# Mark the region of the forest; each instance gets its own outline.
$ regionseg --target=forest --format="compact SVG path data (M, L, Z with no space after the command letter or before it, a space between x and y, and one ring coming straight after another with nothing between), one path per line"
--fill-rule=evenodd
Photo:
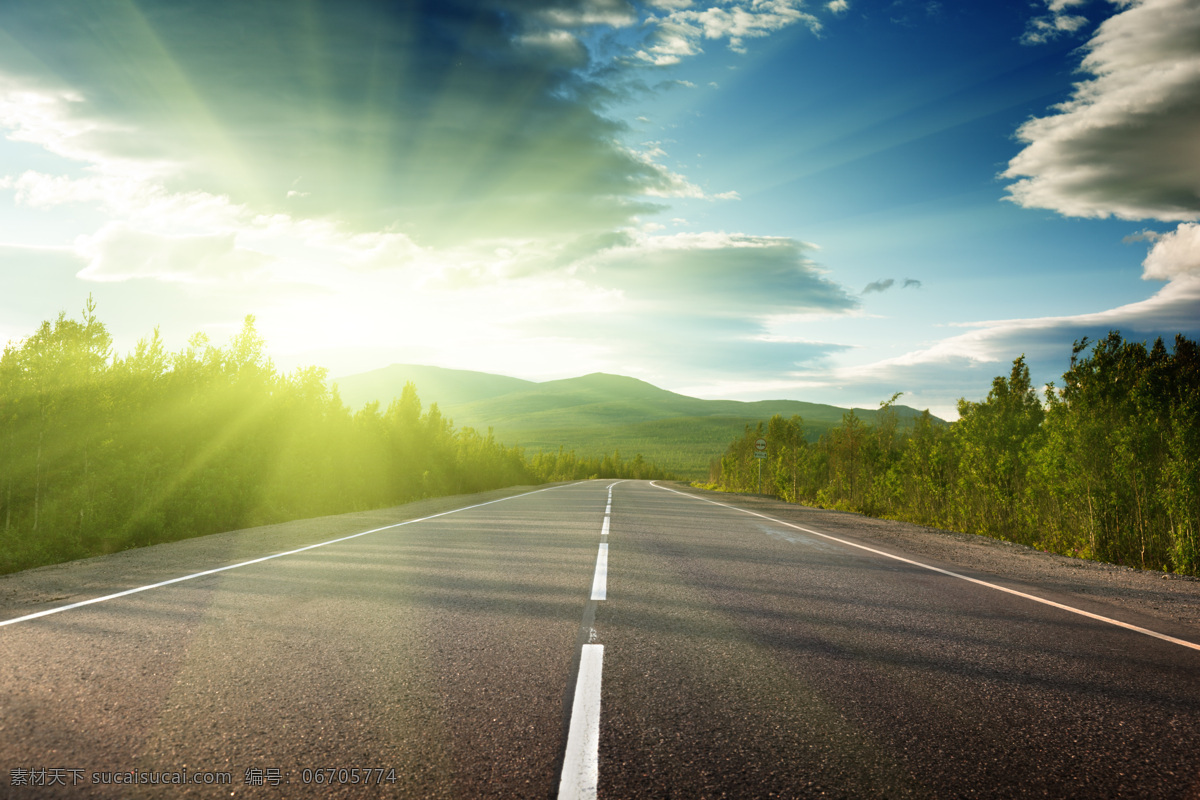
M851 412L813 444L805 442L801 417L776 417L747 429L710 468L710 487L728 491L756 492L759 468L752 455L756 438L766 438L769 450L762 468L762 491L791 502L851 511L1001 539L1064 555L1187 575L1200 575L1200 352L1196 343L1179 334L1170 352L1160 338L1152 346L1124 340L1118 331L1098 341L1076 341L1061 387L1049 383L1040 399L1022 355L1013 362L1010 375L996 377L985 401L958 401L959 420L947 425L927 414L904 427L887 411L900 395L880 404L884 412L869 426Z
M112 339L90 297L79 320L60 314L23 341L7 344L0 360L0 573L172 540L300 518L391 506L421 498L483 491L501 487L593 478L669 478L640 456L578 456L573 452L525 454L471 428L456 429L434 404L425 409L412 383L386 409L373 402L353 412L342 402L323 369L309 366L284 375L277 372L251 316L223 348L197 333L180 352L168 352L157 330L123 358L114 352Z

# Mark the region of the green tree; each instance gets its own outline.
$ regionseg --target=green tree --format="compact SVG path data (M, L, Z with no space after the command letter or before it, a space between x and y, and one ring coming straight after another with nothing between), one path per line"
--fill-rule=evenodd
M986 400L978 404L960 399L958 407L960 418L954 427L954 433L960 447L958 495L961 521L974 530L988 529L997 532L1002 538L1024 541L1030 540L1033 526L1024 511L1029 487L1028 476L1032 455L1041 444L1040 428L1045 413L1031 383L1028 367L1022 355L1015 360L1009 377L996 377Z

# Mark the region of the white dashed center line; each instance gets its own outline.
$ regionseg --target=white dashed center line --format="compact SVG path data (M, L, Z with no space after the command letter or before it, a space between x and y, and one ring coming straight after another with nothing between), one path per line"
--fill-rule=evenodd
M599 644L587 644L583 646L578 679L574 696L565 758L558 796L559 800L589 800L597 797L599 775L598 750L600 726L600 706L602 663L604 646Z
M606 586L608 551L608 543L600 543L599 550L595 570L591 596L591 600L598 601L602 601L606 599Z
M597 797L599 776L598 750L600 726L601 680L604 645L588 643L582 646L558 796L559 800L593 800ZM608 543L612 506L613 483L609 487L590 599L584 614L585 623L590 629L589 641L596 639L596 630L590 627L590 620L594 619L595 603L606 600L607 588Z

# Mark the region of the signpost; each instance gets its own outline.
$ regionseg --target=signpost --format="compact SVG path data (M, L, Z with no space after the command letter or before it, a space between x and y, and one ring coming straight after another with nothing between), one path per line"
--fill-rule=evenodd
M767 443L765 439L761 437L755 440L753 457L758 460L758 494L762 495L762 460L767 458Z

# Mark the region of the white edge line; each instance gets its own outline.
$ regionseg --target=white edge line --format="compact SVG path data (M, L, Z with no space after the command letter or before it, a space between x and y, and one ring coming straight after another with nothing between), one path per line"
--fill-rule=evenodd
M720 506L761 518L804 532L897 561L905 563L1056 608L1195 650L1200 651L1200 644L1194 643L1124 622L1023 592L895 555L771 517L763 514L659 485L655 482L650 483L655 487L700 501Z
M607 571L608 543L600 543L596 564L593 584L591 596L591 600L606 600L606 583Z
M50 615L197 578L259 563L379 532L497 503L575 484L566 484L558 486L549 487L451 510L374 529L282 552L170 579L156 583L133 588L119 592L37 612L12 619L0 621L0 627L31 620Z
M585 644L582 648L578 677L573 702L567 743L558 796L559 800L590 800L597 797L599 773L598 768L598 752L600 725L601 685L604 646L600 644Z

